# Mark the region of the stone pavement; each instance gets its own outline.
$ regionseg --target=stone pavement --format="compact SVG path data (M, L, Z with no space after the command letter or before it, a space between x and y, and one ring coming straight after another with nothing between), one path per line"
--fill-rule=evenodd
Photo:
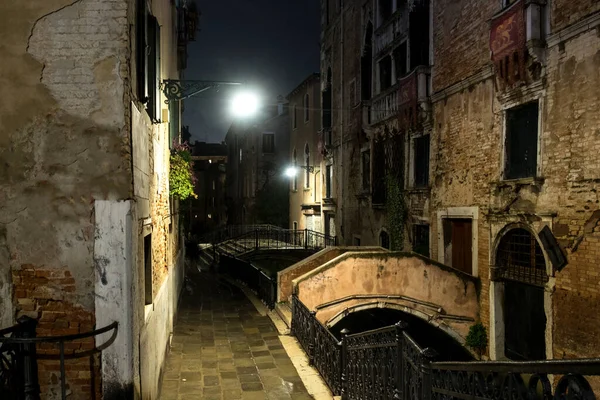
M172 342L171 351L168 357L162 383L161 400L210 399L234 400L238 399L263 400L311 399L279 339L278 334L269 317L261 316L241 291L211 272L193 273L184 290Z

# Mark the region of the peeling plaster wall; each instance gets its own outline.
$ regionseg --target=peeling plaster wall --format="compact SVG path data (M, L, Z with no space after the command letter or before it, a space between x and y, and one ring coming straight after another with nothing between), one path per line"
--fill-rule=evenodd
M0 262L0 292L2 296L2 324L10 324L12 319L24 314L39 319L38 335L58 335L90 331L96 325L94 289L96 281L93 255L94 249L95 201L129 198L131 191L130 149L126 99L128 91L129 32L126 0L99 1L89 0L68 1L38 0L25 3L5 2L0 6L0 33L5 40L0 75L4 78L0 90L4 100L0 106L0 182L0 247L0 256L9 262ZM66 378L74 398L90 398L92 390L98 393L99 386L92 387L82 382L95 370L87 365L74 366ZM57 390L56 365L49 363L39 374L43 394L50 395ZM12 292L4 285L10 275L14 286Z
M358 253L348 252L330 261L293 281L294 289L301 301L311 310L320 305L354 295L402 295L420 302L432 303L439 307L423 307L410 301L390 301L397 304L406 305L422 312L421 316L430 314L433 319L438 319L438 308L443 308L443 313L463 317L467 321L452 327L465 337L469 326L478 316L479 312L478 290L474 279L448 267L443 268L426 262L421 258L401 253ZM372 302L373 298L354 301L348 301L319 309L316 317L323 323L349 307Z

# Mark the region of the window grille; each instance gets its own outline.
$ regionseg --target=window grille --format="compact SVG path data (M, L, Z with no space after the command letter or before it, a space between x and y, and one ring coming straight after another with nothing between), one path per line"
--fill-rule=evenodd
M499 270L501 278L520 282L538 286L543 286L548 280L548 276L546 270L546 262L541 247L533 235L525 229L521 228L517 228L510 231L502 238L498 247L496 259L496 266Z

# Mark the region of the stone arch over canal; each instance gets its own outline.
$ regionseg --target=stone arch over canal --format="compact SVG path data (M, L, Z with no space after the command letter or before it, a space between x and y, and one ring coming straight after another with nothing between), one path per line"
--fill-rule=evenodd
M391 252L347 252L337 257L293 281L293 290L303 304L316 313L316 318L323 324L331 327L350 314L370 309L381 308L394 309L415 316L446 333L459 343L463 343L469 328L479 317L479 279L414 253Z

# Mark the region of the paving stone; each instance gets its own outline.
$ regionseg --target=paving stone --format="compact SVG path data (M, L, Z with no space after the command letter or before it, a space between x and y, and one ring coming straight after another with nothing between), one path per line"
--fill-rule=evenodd
M187 399L222 400L301 400L311 399L285 351L270 319L259 315L254 307L240 290L225 284L216 274L201 272L190 276L195 285L192 293L185 291L178 312L178 317L161 387L160 400L183 400Z

